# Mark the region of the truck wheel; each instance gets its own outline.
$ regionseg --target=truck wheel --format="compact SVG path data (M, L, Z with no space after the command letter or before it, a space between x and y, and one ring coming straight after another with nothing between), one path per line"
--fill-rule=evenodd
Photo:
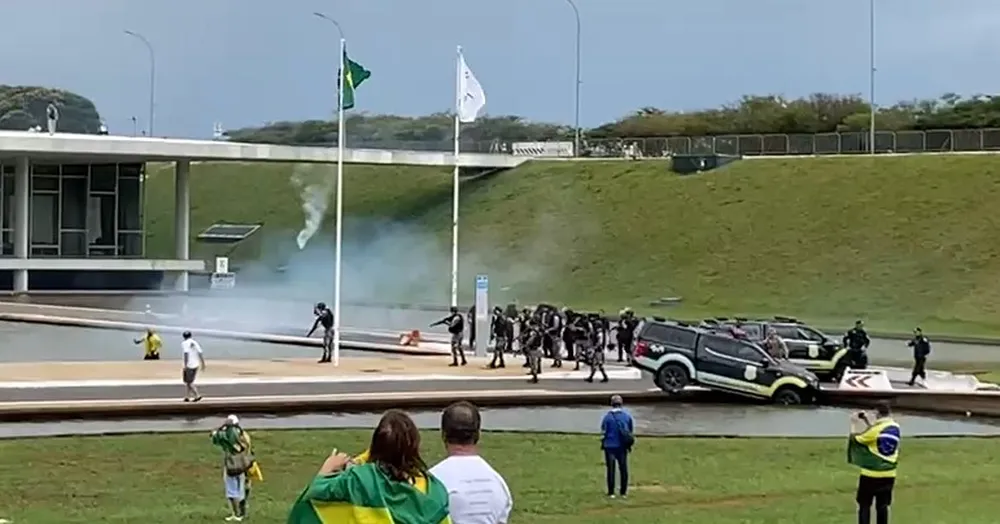
M668 363L659 368L654 379L655 384L662 390L671 394L681 392L690 382L690 377L688 371L683 365L676 363Z
M802 398L797 388L789 386L783 386L775 392L772 398L774 403L780 405L798 405L802 403Z

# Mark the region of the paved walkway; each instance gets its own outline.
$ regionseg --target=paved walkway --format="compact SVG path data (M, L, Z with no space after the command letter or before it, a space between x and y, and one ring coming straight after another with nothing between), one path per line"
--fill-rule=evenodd
M492 370L485 367L487 359L470 358L468 366L454 368L448 366L448 358L407 356L378 358L358 357L342 358L338 367L331 364L319 364L313 359L240 360L208 360L206 370L200 375L200 379L246 379L284 377L300 377L371 376L374 381L380 375L452 375L472 378L498 375L519 376L525 374L519 360L513 365L504 369ZM36 382L102 380L179 380L181 365L177 360L160 361L108 362L88 362L0 363L0 382Z

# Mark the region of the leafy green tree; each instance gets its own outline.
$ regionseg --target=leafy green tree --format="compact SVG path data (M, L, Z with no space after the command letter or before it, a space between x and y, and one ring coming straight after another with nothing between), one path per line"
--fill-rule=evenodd
M46 110L49 103L54 103L59 110L59 130L64 132L97 134L101 123L100 116L93 102L82 96L65 90L34 86L16 86L0 85L0 129L13 130L25 130L34 125L44 126L47 119Z

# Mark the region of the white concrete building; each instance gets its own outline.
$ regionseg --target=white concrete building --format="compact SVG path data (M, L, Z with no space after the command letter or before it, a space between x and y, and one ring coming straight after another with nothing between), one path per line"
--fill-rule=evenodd
M192 161L236 161L336 163L337 148L303 147L211 141L0 131L0 246L0 291L26 292L30 289L46 290L147 289L158 286L165 276L172 276L177 290L188 290L188 272L205 270L204 260L190 260L190 167ZM143 175L147 161L175 162L175 253L172 259L159 260L145 259L143 220ZM453 153L411 151L347 149L344 161L348 163L454 166ZM511 168L530 159L498 154L463 154L458 158L461 166L483 168Z

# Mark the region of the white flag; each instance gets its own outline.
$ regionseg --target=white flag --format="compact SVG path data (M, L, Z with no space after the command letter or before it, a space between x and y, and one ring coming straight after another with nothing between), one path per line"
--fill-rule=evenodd
M475 121L479 113L486 104L486 96L482 87L465 62L463 55L459 55L459 89L457 105L457 112L459 117L459 121L463 123L470 123Z

